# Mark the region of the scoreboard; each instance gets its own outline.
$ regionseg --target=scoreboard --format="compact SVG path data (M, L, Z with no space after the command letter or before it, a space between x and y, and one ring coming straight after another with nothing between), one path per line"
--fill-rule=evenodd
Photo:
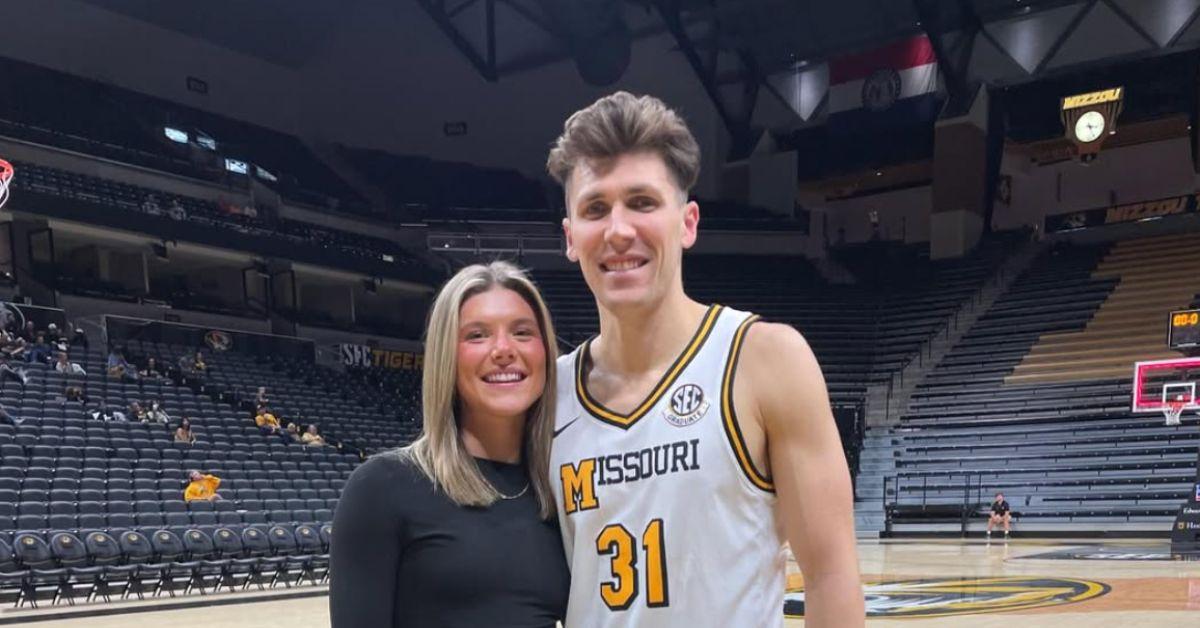
M1170 348L1174 350L1195 349L1200 348L1200 309L1175 311L1170 314L1168 340Z

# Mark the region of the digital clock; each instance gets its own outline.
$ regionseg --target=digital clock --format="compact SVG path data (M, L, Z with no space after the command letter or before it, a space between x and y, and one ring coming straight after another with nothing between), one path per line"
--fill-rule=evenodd
M1174 350L1191 349L1200 348L1200 309L1172 311L1169 321L1169 347Z

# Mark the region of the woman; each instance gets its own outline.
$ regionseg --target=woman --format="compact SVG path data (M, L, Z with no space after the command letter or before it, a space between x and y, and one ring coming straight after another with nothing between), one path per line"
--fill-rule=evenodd
M304 444L310 446L323 446L326 444L324 438L318 432L318 427L314 424L309 424L306 430L301 437Z
M424 354L423 391L424 432L411 446L372 457L352 474L340 498L333 529L330 605L333 628L440 627L552 628L565 614L569 578L549 484L548 463L552 435L555 381L555 341L549 314L537 290L521 272L508 263L498 262L464 268L444 285L431 310Z
M191 429L190 421L187 417L183 417L179 426L174 433L174 442L192 444L196 442L196 438Z

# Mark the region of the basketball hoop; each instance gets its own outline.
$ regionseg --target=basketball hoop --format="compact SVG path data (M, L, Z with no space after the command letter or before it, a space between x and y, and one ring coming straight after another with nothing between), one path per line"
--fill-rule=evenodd
M15 171L12 165L6 160L0 159L0 208L6 203L9 197L9 186L14 176Z
M1165 425L1170 426L1179 426L1181 423L1181 416L1187 405L1187 402L1181 398L1168 401L1163 407L1163 412L1165 419Z

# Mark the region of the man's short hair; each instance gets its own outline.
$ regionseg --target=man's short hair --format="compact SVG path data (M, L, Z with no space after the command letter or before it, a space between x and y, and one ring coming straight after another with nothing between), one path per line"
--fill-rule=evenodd
M611 159L623 154L642 151L653 151L661 157L679 189L686 193L695 185L700 169L700 147L681 116L656 97L635 95L620 91L602 98L570 116L564 124L564 129L548 156L547 171L564 189L580 161L596 159Z

